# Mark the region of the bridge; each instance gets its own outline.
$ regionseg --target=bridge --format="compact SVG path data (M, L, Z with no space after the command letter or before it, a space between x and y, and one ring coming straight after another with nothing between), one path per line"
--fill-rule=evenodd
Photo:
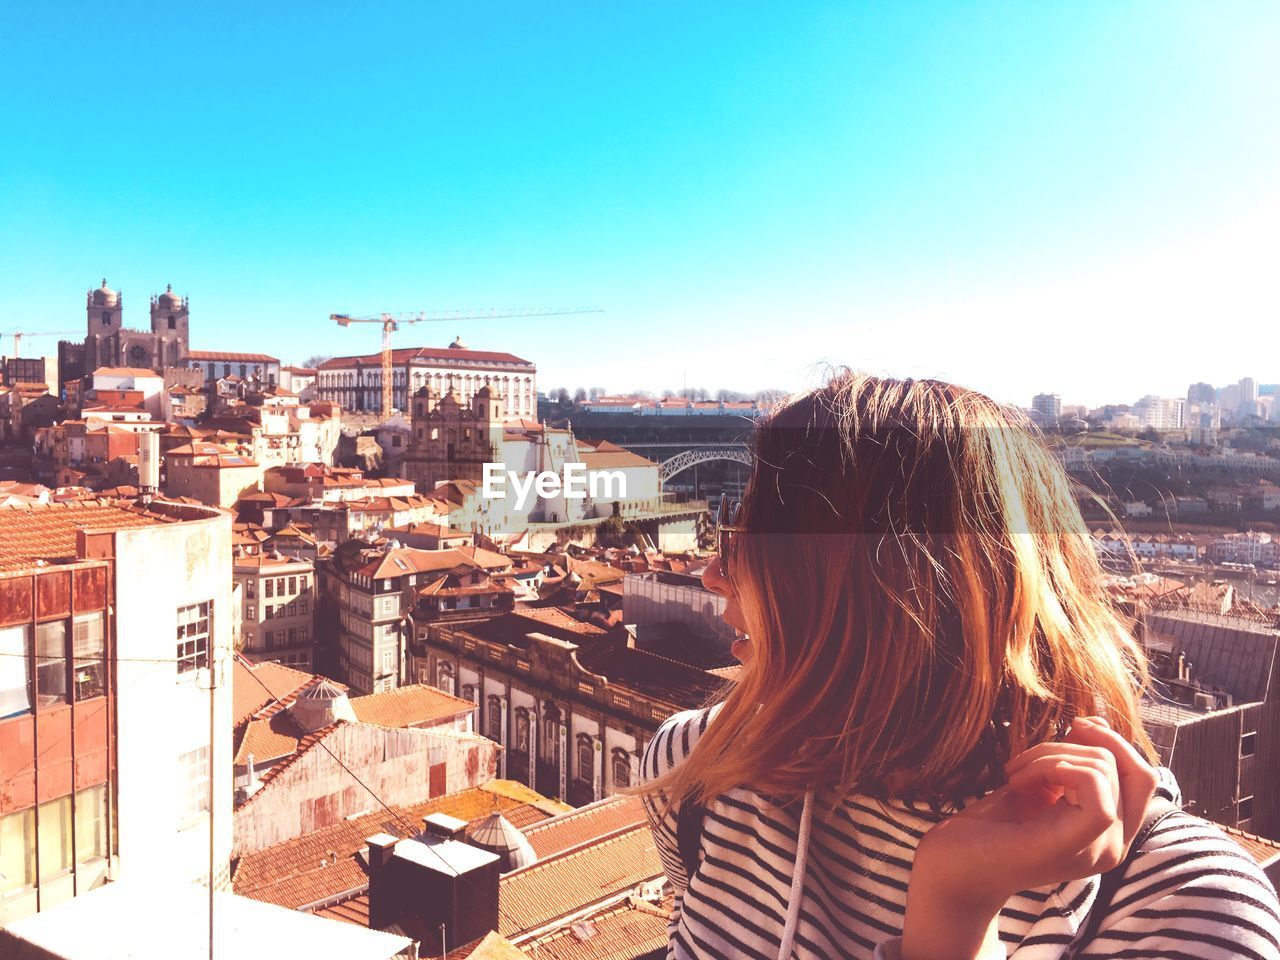
M728 461L737 462L747 466L751 465L751 455L744 443L706 443L692 442L680 443L664 442L660 443L632 443L627 446L635 452L660 460L660 479L664 484L673 477L697 464L714 461ZM670 456L670 450L679 451Z

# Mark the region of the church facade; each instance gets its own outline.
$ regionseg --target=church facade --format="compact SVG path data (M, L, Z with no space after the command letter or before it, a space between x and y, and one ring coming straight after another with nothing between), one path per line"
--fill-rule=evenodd
M100 367L130 367L163 371L165 367L182 366L189 352L189 300L173 293L171 285L161 294L152 296L150 302L150 330L136 330L123 327L123 295L108 287L104 277L101 287L86 293L87 332L84 344L84 372L89 373Z

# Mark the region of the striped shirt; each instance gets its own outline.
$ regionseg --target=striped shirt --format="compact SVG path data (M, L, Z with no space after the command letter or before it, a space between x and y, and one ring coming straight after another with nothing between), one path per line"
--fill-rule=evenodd
M1180 811L1162 821L1131 861L1093 940L1081 948L1079 957L1192 960L1280 958L1280 909L1273 886L1243 850L1213 825ZM662 863L676 893L669 929L668 960L707 960L711 958L776 960L780 948L796 858L801 801L777 805L740 787L706 804L697 869L687 878L677 845L677 805L663 813L661 798L646 797L645 804ZM853 796L839 804L815 803L794 959L897 957L915 845L942 816L903 803ZM1083 925L1099 888L1097 876L1018 893L999 912L998 931L1006 956L1024 960L1060 960ZM670 770L690 752L709 720L708 710L677 713L663 724L646 749L642 770L649 780ZM1178 803L1177 787L1169 776L1159 792Z

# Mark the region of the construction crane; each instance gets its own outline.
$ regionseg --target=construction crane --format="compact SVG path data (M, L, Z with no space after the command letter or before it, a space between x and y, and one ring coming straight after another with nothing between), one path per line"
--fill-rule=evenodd
M29 338L57 336L67 336L71 335L82 334L83 330L44 332L38 332L18 331L17 330L0 333L0 336L11 336L13 339L13 356L16 357L20 356L20 343L24 337Z
M382 325L381 379L382 395L381 415L384 420L390 417L393 409L392 345L391 336L400 326L424 322L466 321L470 320L560 316L604 312L601 308L523 308L440 311L436 312L384 313L379 315L358 317L345 314L331 314L330 319L345 327L355 323L376 323Z

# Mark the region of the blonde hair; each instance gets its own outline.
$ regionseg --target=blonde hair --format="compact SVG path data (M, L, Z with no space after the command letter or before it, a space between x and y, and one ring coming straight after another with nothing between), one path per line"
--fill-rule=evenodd
M1138 714L1138 694L1147 681L1145 658L1126 621L1102 594L1099 565L1064 472L1019 414L976 392L938 381L884 379L838 370L825 386L793 399L759 423L754 436L755 461L730 551L731 575L749 629L751 654L691 756L673 771L643 788L673 797L715 797L739 785L782 798L811 789L869 793L939 803L980 794L1003 782L1003 763L1028 747L1062 733L1075 715L1103 714L1118 732L1154 758Z

